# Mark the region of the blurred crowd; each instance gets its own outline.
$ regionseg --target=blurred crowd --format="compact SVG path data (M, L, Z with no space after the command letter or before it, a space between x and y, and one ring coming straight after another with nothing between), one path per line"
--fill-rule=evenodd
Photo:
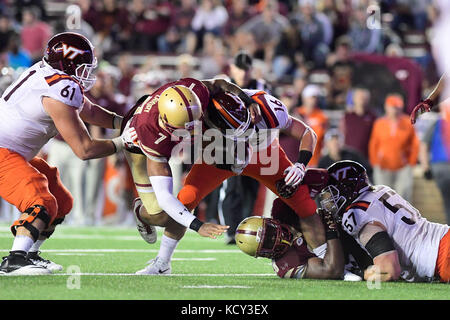
M314 129L319 139L310 166L326 167L336 160L353 159L365 165L374 183L390 185L408 200L412 200L413 182L412 170L419 162L420 141L429 127L429 122L412 127L407 116L412 109L432 88L439 78L428 37L438 13L432 0L188 0L98 0L47 1L43 0L0 0L0 93L25 69L41 59L47 40L55 33L63 31L79 32L89 38L94 45L99 62L97 82L88 95L90 100L123 115L143 93L149 93L166 82L183 77L207 78L225 77L242 86L263 89L280 98L293 116L299 117ZM59 167L63 180L78 201L74 209L73 224L102 224L111 217L112 221L126 220L134 192L124 160L119 157L83 162L76 159L62 139L56 139L43 150L43 155ZM281 134L280 141L293 161L297 158L298 142ZM200 208L208 219L216 219L207 212L217 212L217 194L213 202L210 196ZM90 127L91 134L97 137L116 136L117 132ZM185 167L180 169L178 187L184 171ZM450 213L447 207L447 222L450 222ZM257 197L254 192L252 207Z

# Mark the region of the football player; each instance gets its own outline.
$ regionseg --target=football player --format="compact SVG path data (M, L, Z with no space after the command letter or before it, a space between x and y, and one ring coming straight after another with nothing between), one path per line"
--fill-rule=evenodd
M312 248L321 251L326 249L325 237L322 224L319 216L315 214L317 208L314 201L309 194L308 187L300 184L305 173L305 169L312 155L317 140L314 131L301 121L289 115L287 109L281 101L262 91L244 90L247 95L260 106L262 121L255 124L251 123L249 112L240 98L234 94L221 92L212 96L204 117L204 123L209 128L215 129L226 139L244 141L246 148L245 156L235 152L240 158L224 164L214 163L201 159L195 163L189 172L178 195L178 199L185 205L188 210L193 210L203 198L216 188L225 180L233 175L242 174L254 178L274 192L293 209L301 219L303 234ZM288 134L301 141L298 160L294 165L288 158L278 142L277 136L278 130L282 130ZM170 258L176 246L175 242L167 250L171 254L165 256L165 261L159 265L148 269L147 273L158 274L160 270L170 270ZM226 146L223 151L227 154L233 152Z
M90 102L83 94L91 88L95 81L93 72L97 65L94 49L89 40L83 36L75 33L66 32L55 35L49 40L43 59L28 69L3 92L0 101L0 197L17 207L22 214L12 225L11 230L15 238L9 255L4 258L0 266L0 274L17 275L27 275L46 274L54 270L62 270L61 266L39 256L38 251L43 242L48 239L72 208L73 199L70 193L61 182L57 168L49 166L46 161L35 156L43 146L59 132L78 157L84 160L108 156L123 148L123 143L120 137L110 140L102 140L92 139L83 121L97 126L119 129L123 118Z
M160 251L156 259L150 260L147 267L136 272L139 274L167 274L171 272L171 267L165 262L169 261L178 242L183 236L188 227L205 237L215 238L227 230L228 226L211 223L204 223L198 219L189 211L193 208L188 208L172 194L173 186L172 174L168 163L174 148L183 140L176 133L184 130L189 135L193 135L195 127L202 124L203 111L210 102L210 95L225 91L234 93L247 102L245 107L253 121L257 122L260 117L260 111L258 105L251 99L237 86L223 79L205 80L201 81L193 78L184 78L164 85L151 94L142 97L125 117L123 135L126 147L125 152L139 196L134 203L134 211L139 232L147 243L154 243L157 238L155 226L160 226L165 228L161 243Z
M373 264L364 271L364 280L392 281L401 278L408 281L430 281L437 277L443 282L450 282L450 239L449 226L430 222L423 218L417 209L386 185L371 185L364 167L356 162L345 160L334 163L328 168L329 178L329 185L322 190L319 196L321 207L331 212L337 221L347 233L353 237L368 253L373 259Z
M322 209L317 209L326 231L327 251L319 257L311 251L301 232L299 221L294 211L277 197L273 204L271 218L256 216L248 217L240 223L236 231L235 239L238 246L244 253L254 257L262 257L272 259L273 269L280 278L341 279L344 271L344 255L336 224L331 214Z

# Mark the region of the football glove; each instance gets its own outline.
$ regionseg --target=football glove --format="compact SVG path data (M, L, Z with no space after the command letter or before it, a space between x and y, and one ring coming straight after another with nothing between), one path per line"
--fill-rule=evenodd
M331 213L328 211L322 208L318 208L317 211L317 215L318 213L321 218L322 222L324 226L326 239L328 240L335 239L339 237L337 225Z
M426 112L430 112L433 106L433 101L430 99L425 99L427 100L423 100L418 104L416 105L411 113L410 118L412 124L415 124L417 117L421 114Z
M285 169L284 173L286 176L284 180L286 185L288 186L292 186L294 187L301 183L305 175L306 169L304 164L300 163L296 163L286 169Z

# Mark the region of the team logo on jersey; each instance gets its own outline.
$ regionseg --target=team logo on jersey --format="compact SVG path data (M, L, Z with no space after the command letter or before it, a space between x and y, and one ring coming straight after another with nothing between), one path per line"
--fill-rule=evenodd
M68 44L62 43L62 47L54 49L58 52L61 51L62 51L64 57L69 59L72 60L76 58L79 54L83 54L84 52L85 51L71 46L66 45Z

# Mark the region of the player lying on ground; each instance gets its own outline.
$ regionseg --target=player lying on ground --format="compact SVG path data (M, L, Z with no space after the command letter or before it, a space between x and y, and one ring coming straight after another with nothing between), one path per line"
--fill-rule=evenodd
M331 214L322 209L317 210L320 216L326 232L327 250L319 257L311 251L300 230L299 221L294 211L277 197L273 203L271 219L257 216L248 217L239 224L235 234L236 243L243 252L254 257L262 257L272 259L272 266L279 277L286 278L335 279L341 279L344 271L344 256L336 225Z
M195 217L172 193L173 184L171 170L168 162L176 145L183 141L177 133L184 130L194 140L193 136L195 125L201 125L204 110L210 101L210 95L219 92L225 91L233 92L247 101L246 107L250 113L253 121L258 121L260 117L259 107L240 88L229 82L222 79L200 81L192 78L187 78L166 84L151 94L141 98L125 117L123 135L126 147L125 152L139 196L133 205L139 232L148 243L153 243L157 240L155 226L165 227L158 259L150 260L150 267L154 265L158 268L157 274L170 273L170 266L160 265L162 261L170 258L176 245L188 228L198 232L201 236L214 238L226 231L228 227L212 223L204 223ZM148 267L137 272L137 274L148 274Z
M15 237L10 254L2 260L0 274L16 275L47 274L54 270L62 270L61 266L39 256L38 251L43 242L51 236L57 224L61 223L72 208L73 199L70 193L63 185L59 177L58 169L50 166L42 159L35 156L43 146L59 132L78 157L84 160L111 155L123 147L122 139L104 140L92 139L83 121L97 126L116 129L120 128L122 117L93 104L84 96L84 92L89 90L95 82L95 77L92 73L97 64L92 44L84 36L73 33L62 33L56 35L49 40L43 60L35 64L24 72L3 94L0 100L0 181L0 197L17 207L22 214L18 220L13 223L11 230Z
M224 161L220 163L202 158L197 160L189 172L178 195L181 202L190 210L195 209L202 199L228 178L237 174L247 175L257 180L279 196L292 207L301 219L303 234L312 248L318 248L326 242L321 221L319 216L315 214L317 208L315 202L311 199L307 186L299 184L303 178L305 170L314 150L316 142L316 134L301 121L290 116L282 102L267 93L259 91L243 90L261 107L263 120L255 124L250 121L248 111L239 97L231 93L214 94L205 113L204 123L208 128L216 131L224 145L217 148L216 153L225 152ZM278 130L282 130L287 134L301 141L298 162L294 164L289 160L277 141ZM177 244L173 241L173 246L165 250L171 254L162 259L159 253L155 261L164 261L157 265L148 265L147 274L159 274L161 270L170 270L170 258ZM232 143L230 148L226 141L243 143L244 153L235 152L240 146ZM226 155L234 153L235 157L231 159L227 159ZM161 242L161 248L166 245Z
M428 112L430 112L433 107L436 103L438 98L444 87L445 83L445 81L448 81L446 74L442 75L436 86L426 99L422 100L419 104L416 105L411 113L410 117L412 125L416 123L417 117L423 113Z
M337 222L341 224L343 229L357 241L371 255L374 264L365 270L364 275L365 280L374 280L389 281L401 278L408 281L430 281L437 277L443 282L450 282L450 239L449 226L430 222L421 216L418 210L387 186L381 185L371 185L364 167L356 162L346 160L337 162L328 168L329 180L329 185L321 191L319 198L321 207L331 212Z

